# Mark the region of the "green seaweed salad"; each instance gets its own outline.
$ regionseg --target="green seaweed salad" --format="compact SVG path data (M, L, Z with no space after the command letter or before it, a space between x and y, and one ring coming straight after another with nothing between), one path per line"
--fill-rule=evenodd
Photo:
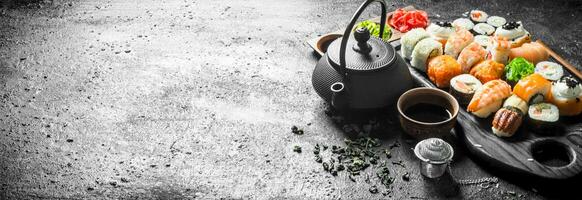
M535 68L534 64L521 57L516 57L518 58L513 59L510 63L506 65L504 70L505 74L506 80L516 82L525 77L534 73Z
M379 37L380 29L380 24L377 23L370 20L366 20L357 24L355 29L354 30L362 27L367 28L372 36L374 36ZM385 26L384 34L382 39L386 40L390 38L391 36L391 29L389 25Z

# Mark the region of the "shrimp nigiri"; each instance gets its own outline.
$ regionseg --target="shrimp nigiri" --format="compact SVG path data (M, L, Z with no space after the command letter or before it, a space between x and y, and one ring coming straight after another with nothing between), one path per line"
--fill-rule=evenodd
M487 55L487 51L478 43L477 42L473 42L470 44L462 50L458 57L457 62L461 65L462 71L462 73L469 73L471 68L476 64L485 59Z
M509 42L506 38L502 37L497 37L497 36L493 38L493 42L492 45L488 46L487 50L490 52L488 59L490 59L494 61L505 65L508 61L511 47L511 42Z
M460 52L468 45L472 42L473 42L474 38L473 34L471 33L467 30L461 27L455 27L455 33L452 34L448 39L445 45L445 49L444 51L446 55L449 55L453 57L453 58L457 58Z
M548 52L545 50L543 46L538 43L533 42L531 43L526 43L522 45L523 46L517 48L513 48L510 50L509 59L512 59L518 57L522 57L531 62L535 64L542 61L548 60L549 56Z
M486 83L476 91L468 106L467 110L472 113L479 117L484 118L488 117L492 113L496 112L501 106L504 100L511 95L511 86L504 81L500 80L493 80Z
M551 82L542 77L540 74L534 73L518 81L513 90L513 93L518 96L522 99L531 104L534 103L539 103L543 101L548 99L550 92L551 86Z
M484 60L476 65L470 70L470 74L474 76L479 79L482 83L485 83L492 80L499 79L503 76L504 70L504 65L495 61L491 60Z
M524 44L526 43L530 43L531 42L531 38L529 34L525 34L525 35L520 37L516 39L511 42L511 48L515 48L520 47Z

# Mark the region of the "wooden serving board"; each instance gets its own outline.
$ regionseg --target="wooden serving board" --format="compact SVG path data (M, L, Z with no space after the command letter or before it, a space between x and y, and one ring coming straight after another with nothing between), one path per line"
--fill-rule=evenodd
M329 44L334 40L342 36L344 32L344 29L339 30L322 35L316 38L311 39L306 42L313 50L321 56L325 53ZM394 29L387 25L386 28L390 28L392 33L391 38L388 39L387 42L398 40L402 37L403 33L399 32L399 31ZM408 11L417 10L412 6L408 6L403 8L404 10ZM380 24L380 16L374 18L368 19ZM392 16L393 12L387 13L387 20L390 20L391 16Z
M467 112L465 107L459 110L457 122L457 131L458 137L463 139L469 151L476 156L488 163L489 167L503 171L529 177L556 180L562 180L569 179L582 174L582 115L571 117L560 117L557 132L541 134L535 133L529 128L525 120L516 134L509 138L501 138L494 135L491 129L493 114L488 118L482 119ZM551 56L551 60L563 65L568 73L582 79L579 71L545 45ZM409 65L412 76L419 85L436 88L424 73L418 71ZM395 47L399 50L399 42L392 42ZM543 44L540 40L536 42Z

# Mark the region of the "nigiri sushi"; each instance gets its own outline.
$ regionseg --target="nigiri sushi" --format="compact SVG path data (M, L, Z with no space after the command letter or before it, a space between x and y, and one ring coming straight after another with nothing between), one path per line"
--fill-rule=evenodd
M526 34L522 36L517 38L511 42L511 48L515 48L520 47L524 44L526 43L530 43L531 42L531 38L529 34Z
M518 57L522 57L531 62L535 64L542 61L548 60L549 56L548 52L545 50L543 46L538 43L533 42L531 43L526 43L521 46L522 47L514 48L510 49L509 58L510 59L512 59Z
M530 104L538 103L548 99L549 92L550 94L551 83L539 74L535 73L519 80L513 89L513 93L521 98Z
M401 51L402 57L410 60L411 58L412 52L417 43L422 39L430 37L430 36L424 29L420 28L416 28L409 31L405 34L402 37L400 41L401 43Z
M441 88L445 88L449 87L450 81L452 78L460 74L461 74L461 67L459 63L452 57L448 55L441 55L431 59L428 64L428 75L430 79L437 87Z
M502 108L497 111L493 119L492 124L492 130L494 134L500 137L511 137L517 131L521 124L526 113L527 115L528 107L527 103L516 95L513 95L508 98L505 101Z
M492 43L487 49L490 53L489 57L487 58L492 59L492 60L505 65L508 61L511 47L511 44L506 38L502 37L493 37L492 42Z
M442 45L437 41L431 38L425 38L418 42L411 54L411 60L410 62L412 66L413 67L423 72L426 72L427 64L427 60L428 62L429 58L435 57L443 54Z
M468 105L467 110L477 116L477 117L484 118L488 117L491 113L495 112L502 106L503 100L511 95L511 86L504 81L500 80L493 80L486 83L478 89Z
M460 105L466 106L472 98L477 89L478 89L483 85L478 79L473 76L469 74L462 74L452 78L450 82L450 92L457 100Z
M492 60L485 60L481 62L480 62L473 67L470 71L470 74L474 76L479 79L482 83L486 83L492 80L500 79L503 75L504 71L504 65L500 63L496 62Z
M564 76L558 81L553 84L551 88L551 92L550 101L558 107L560 115L565 116L572 116L579 115L582 111L582 85L580 81L571 76Z
M474 37L472 33L471 33L467 30L461 27L456 27L455 29L455 33L452 34L448 39L445 45L444 53L447 55L453 56L453 58L457 58L460 52L468 45L472 42L473 42Z
M462 50L458 57L457 61L460 65L462 69L462 73L469 73L471 68L480 61L485 60L486 57L488 52L478 43L477 42L473 42L470 44Z

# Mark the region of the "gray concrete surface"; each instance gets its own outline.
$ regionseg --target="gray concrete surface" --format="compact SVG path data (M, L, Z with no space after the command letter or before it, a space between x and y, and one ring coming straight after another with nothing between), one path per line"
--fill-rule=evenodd
M397 124L388 120L381 133L384 148L399 140L403 145L393 149L394 157L386 162L402 160L406 168L389 164L396 181L390 195L372 194L368 191L371 185L379 185L374 177L367 184L364 177L375 174L374 168L369 169L353 183L344 172L334 177L323 171L321 165L313 161L312 149L315 144L341 144L346 136L325 114L326 105L311 88L311 73L317 59L303 42L320 34L343 28L361 1L357 0L280 0L270 1L248 0L233 1L221 0L89 0L71 1L57 0L27 4L3 1L0 18L0 199L178 199L187 198L216 199L374 199L387 198L400 199L423 198L491 199L512 198L536 199L545 197L527 188L502 180L497 188L481 189L476 186L461 186L457 195L442 189L443 184L423 179L410 150L412 144L403 139ZM432 19L452 19L473 8L480 8L491 13L522 20L536 38L541 38L575 65L580 67L582 31L581 3L564 1L435 1L389 1L390 10L410 4L428 11ZM458 155L453 164L453 171L459 178L476 178L492 176L491 172L477 164L457 146ZM299 136L289 132L293 124L305 128L305 135ZM304 151L300 154L292 151L293 145L301 145ZM411 180L405 182L399 177L409 171ZM377 7L364 15L370 17L378 14Z

